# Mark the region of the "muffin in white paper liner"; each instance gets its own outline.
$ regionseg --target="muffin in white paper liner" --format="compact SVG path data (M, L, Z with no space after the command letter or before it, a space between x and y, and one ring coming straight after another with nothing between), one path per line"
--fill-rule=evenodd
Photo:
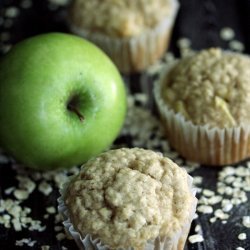
M168 74L173 67L177 64L178 60L166 66L162 72L161 75L154 85L154 96L165 131L166 136L171 146L184 157L189 160L201 163L206 165L217 166L236 163L250 157L250 126L242 124L238 126L230 128L209 127L209 125L194 125L191 120L186 120L183 115L179 113L175 113L175 111L168 106L162 96L163 87Z
M179 3L175 0L171 0L171 9L170 14L155 27L146 31L140 35L129 38L114 38L104 34L85 29L81 27L76 26L74 23L69 21L69 28L71 32L83 37L91 41L104 50L116 65L121 72L126 73L136 72L141 71L145 69L152 64L157 60L162 57L166 50L168 46L172 31L177 12L179 8Z
M162 238L158 237L156 239L147 241L144 250L180 250L184 249L185 243L189 233L190 227L196 211L197 199L195 198L196 190L193 186L193 178L188 174L188 184L191 192L194 196L195 200L190 208L190 214L189 212L190 217L187 223L183 225L182 230L175 234L174 237L167 237ZM87 234L82 237L80 233L76 231L73 225L70 220L68 211L66 206L64 202L64 196L68 186L72 178L69 178L69 181L65 183L60 191L61 196L58 199L58 212L62 215L64 220L63 224L67 232L75 241L80 250L106 250L113 249L108 246L103 244L100 239L93 238L90 234ZM121 250L132 250L135 248L131 247L129 248L118 248Z

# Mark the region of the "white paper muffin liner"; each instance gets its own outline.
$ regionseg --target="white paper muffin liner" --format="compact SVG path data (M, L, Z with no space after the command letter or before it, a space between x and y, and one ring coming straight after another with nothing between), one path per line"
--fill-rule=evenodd
M209 125L194 125L191 121L187 120L179 113L175 113L172 109L168 107L162 96L162 90L168 73L178 61L176 61L170 65L167 65L160 77L154 84L154 96L166 134L170 145L184 157L189 160L195 161L205 165L218 166L229 164L233 164L243 160L250 156L250 126L243 124L237 127L229 128L218 128L220 127L209 128Z
M184 249L185 244L195 212L196 211L197 199L195 198L196 190L193 186L193 178L188 175L188 184L191 192L193 196L193 202L190 208L189 218L186 224L184 224L181 230L175 234L175 236L170 238L166 237L162 239L158 236L155 240L151 240L146 243L144 250L180 250ZM65 183L60 191L61 196L58 199L58 212L62 215L64 220L63 224L67 232L75 241L80 250L111 250L108 246L103 244L100 239L93 238L90 234L87 234L82 237L80 233L76 231L73 225L70 220L68 211L63 198L67 188L70 182L71 178L69 178L69 181ZM125 249L120 247L119 250L132 250L135 248L131 247Z
M69 22L69 28L71 32L83 37L91 41L104 50L107 54L117 66L120 71L124 73L128 73L141 71L145 69L152 64L164 54L168 46L174 23L175 18L179 7L177 0L171 0L171 12L159 25L152 29L147 31L140 35L135 37L129 38L113 38L101 33L93 32L88 30L81 27L76 26L73 22Z

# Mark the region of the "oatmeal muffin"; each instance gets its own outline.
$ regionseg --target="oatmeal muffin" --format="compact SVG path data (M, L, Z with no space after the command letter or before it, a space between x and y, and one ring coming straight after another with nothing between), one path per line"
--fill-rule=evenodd
M249 110L250 102L250 58L241 54L223 51L218 48L211 48L199 52L192 56L180 60L171 67L165 70L158 84L155 85L155 97L166 131L167 136L172 146L186 158L210 165L221 165L234 163L250 156L250 137L249 133L250 125L250 114Z
M129 149L124 148L116 150L111 150L88 162L83 166L79 174L72 179L67 185L62 193L64 205L59 206L60 211L66 210L70 221L64 223L68 231L77 238L78 244L84 249L89 249L89 247L94 245L98 249L171 249L183 249L194 214L197 201L191 185L192 180L185 170L179 167L169 159L162 156L162 154L147 150L137 148Z
M141 71L161 57L167 48L172 29L173 24L178 7L177 0L158 0L154 1L142 0L125 0L121 1L107 0L74 0L69 10L69 26L72 32L84 37L95 43L103 49L111 58L122 72L127 73L135 71Z

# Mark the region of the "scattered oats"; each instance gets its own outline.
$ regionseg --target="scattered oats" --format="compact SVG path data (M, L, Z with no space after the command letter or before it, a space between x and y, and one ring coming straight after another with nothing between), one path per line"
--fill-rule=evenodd
M62 245L62 250L68 250L68 248L63 246Z
M31 225L28 229L31 231L36 230L40 232L42 232L46 230L46 226L41 226L41 221L37 220L32 220L31 223Z
M61 226L55 226L54 229L56 232L63 230L63 227Z
M243 216L242 223L245 227L250 228L250 216Z
M25 239L17 240L16 239L15 245L18 246L24 246L25 244L31 247L33 247L36 243L35 239L33 242L29 237L28 239L24 238Z
M196 162L190 161L187 160L186 163L189 167L193 167L196 168L200 166L200 164Z
M12 6L5 9L5 16L9 18L15 18L19 15L20 11L17 7Z
M72 175L75 175L79 173L79 167L77 166L75 166L67 170L68 173Z
M177 152L173 151L169 152L167 152L166 151L165 156L173 160L179 156Z
M180 51L181 57L184 58L190 56L194 54L194 51L189 48L184 48L186 47L180 49Z
M207 197L203 196L201 196L198 201L198 204L208 205L208 203L209 199Z
M10 187L6 189L5 188L4 192L6 195L10 195L15 189L15 187Z
M187 38L180 38L179 40L178 38L177 45L180 49L185 48L190 48L191 44L191 40Z
M160 73L162 70L164 66L164 63L160 62L162 61L157 61L156 63L151 66L147 69L147 74L152 76Z
M20 187L18 188L25 190L30 194L33 192L36 186L35 182L34 182L29 178L27 176L17 175L16 178L19 182L18 186Z
M204 214L209 214L213 213L213 207L211 206L206 205L202 205L197 207L197 211L198 211Z
M174 161L177 165L182 166L183 164L183 160L180 158L175 159Z
M223 171L221 171L219 175L224 178L225 176L234 175L235 173L235 168L231 166L228 166L224 168Z
M222 210L225 212L229 212L233 207L233 204L231 203L227 203L229 204L224 204L226 205L222 206Z
M139 102L143 105L146 105L148 101L148 96L142 93L139 93L134 95L134 100Z
M49 214L53 214L57 212L56 211L55 207L50 206L52 207L47 207L46 210Z
M29 192L25 191L27 190L15 189L14 194L15 197L19 200L26 200L29 196Z
M2 45L1 48L2 53L5 54L11 49L12 45L8 44L4 45Z
M49 214L45 214L43 217L44 219L48 219L49 218Z
M237 198L232 198L234 199L231 199L232 204L234 205L238 205L242 203L242 201L241 200Z
M205 241L204 240L203 236L199 234L194 234L196 235L192 235L188 237L189 242L192 244L199 242Z
M224 188L226 189L224 190L226 195L230 195L229 196L233 194L233 188L228 186Z
M50 3L56 5L61 6L65 6L69 4L70 0L49 0Z
M200 176L194 176L193 179L193 183L196 185L201 184L203 180L204 179Z
M241 233L238 235L238 239L241 240L246 240L247 238L247 237L246 233Z
M35 241L32 241L27 244L29 247L32 247L38 242L34 240Z
M216 209L214 213L215 217L216 217L222 220L225 220L229 218L229 215L225 213L220 209L217 209L217 211Z
M229 42L229 48L236 51L241 52L243 52L245 48L244 44L241 42L237 40L233 40Z
M213 217L209 219L210 223L214 223L217 219L216 217Z
M12 223L14 227L14 230L17 231L21 231L22 230L22 226L19 219L15 218L16 219L12 219Z
M32 179L36 181L41 180L42 176L41 173L37 172L32 172L31 177Z
M243 183L244 184L241 178L236 178L234 182L233 181L232 186L238 188L236 187L240 188L243 187Z
M217 204L222 201L222 196L221 196L215 195L217 196L212 196L212 197L208 199L208 204L212 205Z
M63 221L63 219L61 215L62 214L56 214L55 219L55 223L58 223Z
M222 224L226 224L228 222L226 220L222 220Z
M222 39L226 41L232 40L234 38L235 34L233 29L228 27L225 27L221 29L220 34L221 39Z
M66 238L64 237L66 237L64 233L58 233L56 236L57 240L61 241L62 240Z
M41 246L41 250L50 250L50 246L46 245L42 245L44 246Z
M201 193L202 192L202 188L196 187L196 193Z
M175 61L175 57L173 53L169 52L167 52L164 56L164 61L165 59L166 63L171 63Z
M33 3L32 4L32 0L23 0L20 5L22 8L26 9L31 8Z
M201 226L200 225L196 225L194 231L197 233L201 231Z
M196 213L195 212L193 219L197 219L198 218L198 214Z
M215 192L207 189L204 189L203 192L204 195L208 197L214 196L215 194Z
M225 183L230 184L234 182L235 178L234 176L230 176L225 179Z
M52 191L53 190L50 184L44 181L43 181L39 184L38 189L39 191L45 195L48 196Z
M239 247L237 247L236 250L245 250L245 248Z
M244 176L249 175L249 171L246 167L242 166L240 166L236 168L236 174L237 176L246 177Z

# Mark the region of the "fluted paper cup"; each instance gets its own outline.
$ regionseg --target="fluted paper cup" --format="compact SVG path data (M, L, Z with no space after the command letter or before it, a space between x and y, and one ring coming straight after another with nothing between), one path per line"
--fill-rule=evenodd
M179 6L177 0L171 0L171 10L169 15L161 22L154 28L149 30L138 36L133 37L129 38L114 38L104 34L88 30L81 27L76 26L73 22L69 22L69 28L71 32L83 37L91 41L105 51L116 65L121 72L126 73L137 72L141 71L145 69L152 64L164 54L168 46L174 23L175 19Z
M192 205L189 212L189 217L185 224L183 225L182 229L175 233L175 235L170 237L157 237L156 239L150 240L146 243L144 250L180 250L184 249L185 244L189 231L191 223L194 217L195 212L197 203L197 199L195 198L196 190L192 185L193 180L191 176L189 176L188 182L190 190L194 196ZM87 234L81 235L74 227L70 220L69 213L66 206L64 202L64 196L71 179L67 183L66 182L60 191L61 196L58 199L58 211L62 215L64 219L63 224L68 234L72 236L80 250L110 250L111 248L107 245L103 244L100 239L94 238L91 234ZM128 248L119 248L119 250L134 250L133 246Z
M169 71L176 65L177 61L166 66L161 75L154 85L154 96L165 131L166 136L171 146L181 155L187 159L193 161L198 162L205 165L218 166L229 164L233 164L243 160L250 156L250 126L242 124L236 127L230 128L209 127L209 125L194 125L191 120L186 120L180 113L176 113L167 105L162 96L162 90Z

